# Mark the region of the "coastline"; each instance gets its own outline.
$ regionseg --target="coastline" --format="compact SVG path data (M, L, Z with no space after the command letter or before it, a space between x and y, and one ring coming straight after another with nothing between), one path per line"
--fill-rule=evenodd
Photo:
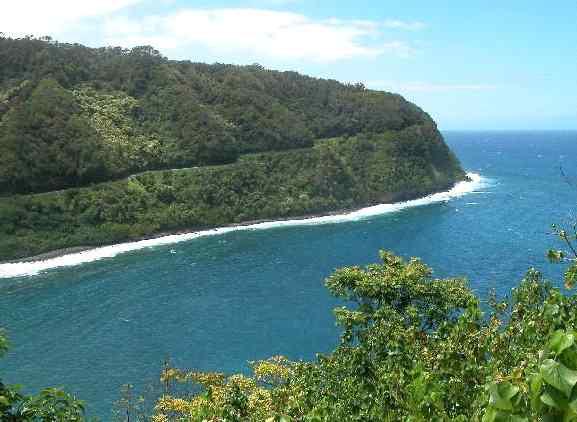
M260 219L228 224L216 227L210 227L183 229L159 232L128 240L126 242L87 246L79 246L57 249L39 254L14 260L0 261L0 266L6 264L13 264L35 262L58 258L68 255L81 253L109 246L120 245L124 243L131 243L154 240L166 237L193 234L218 230L234 228L241 229L265 223L302 222L304 226L306 220L345 215L367 208L377 205L392 205L403 201L398 202L382 203L348 209L342 209L320 213L314 213L298 216L273 219Z
M305 215L275 219L252 220L239 223L233 223L217 227L209 227L193 229L182 229L166 232L161 232L114 244L63 248L16 260L0 261L0 278L10 278L37 274L48 269L66 266L71 266L111 257L130 251L164 245L178 243L200 237L223 234L233 231L267 229L276 227L327 224L358 220L387 213L399 211L407 208L446 201L472 192L483 184L483 177L474 173L467 173L466 179L455 183L446 190L429 194L421 197L407 199L394 202L386 202L349 209L342 209L321 213L314 213Z
M210 231L234 228L240 229L262 224L269 223L302 222L302 225L306 225L306 220L333 217L343 215L347 215L358 211L380 205L393 205L434 195L434 193L422 197L418 197L404 201L386 202L380 202L376 204L352 208L347 208L319 213L314 213L296 216L272 219L264 219L248 220L243 222L226 224L221 226L196 228L181 229L154 233L125 241L126 242L87 246L79 246L57 249L39 254L14 260L0 261L0 265L24 262L34 262L57 258L72 254L80 253L104 247L144 241L149 241L166 237L193 234Z
M343 215L347 215L351 213L378 205L392 205L404 202L403 201L386 203L386 202L366 206L347 209L342 209L320 213L314 213L297 216L273 219L265 219L249 220L238 223L233 223L215 227L210 227L183 229L159 232L128 240L124 242L99 245L85 246L80 246L57 249L39 254L14 260L0 261L0 266L6 264L13 264L35 262L58 258L68 255L81 253L109 246L120 245L124 243L133 243L145 241L149 241L172 236L177 236L201 233L225 229L244 229L257 225L269 223L298 222L302 222L302 225L306 225L306 220Z
M434 194L443 192L447 189L452 189L460 180L442 190L430 193L424 196L408 197L402 200L387 202L380 202L352 208L343 208L338 210L272 219L263 219L249 220L237 223L233 223L212 227L188 228L153 233L132 239L128 239L124 242L98 245L84 245L56 249L32 256L11 260L0 260L0 265L7 264L42 261L61 257L72 254L80 253L104 247L119 245L119 244L153 240L165 237L192 234L214 230L232 228L241 228L266 223L279 223L291 221L302 221L342 215L347 215L364 209L380 205L392 205L427 197Z

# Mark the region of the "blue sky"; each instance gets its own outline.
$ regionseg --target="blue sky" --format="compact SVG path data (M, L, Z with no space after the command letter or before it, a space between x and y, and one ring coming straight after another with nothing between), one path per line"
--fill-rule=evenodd
M256 62L273 69L294 70L313 76L352 82L362 82L370 88L400 93L429 112L443 129L577 129L577 1L527 1L410 1L361 0L351 1L263 0L240 1L132 0L59 0L45 1L21 0L6 2L0 17L0 31L16 36L25 34L48 35L61 41L78 42L91 46L152 44L169 58L197 61L248 64Z

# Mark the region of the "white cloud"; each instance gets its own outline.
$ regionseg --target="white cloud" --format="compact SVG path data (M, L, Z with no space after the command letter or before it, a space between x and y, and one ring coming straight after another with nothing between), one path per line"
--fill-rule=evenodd
M86 18L101 17L137 3L142 0L31 0L16 0L14 1L7 1L2 6L0 17L0 31L11 36L33 35L40 36L48 35L55 36L63 32L71 26Z
M246 53L261 57L269 57L286 60L309 60L326 62L361 57L374 57L385 54L407 58L416 51L406 42L377 40L382 37L379 31L380 24L372 21L349 21L338 19L315 20L298 13L260 9L242 8L223 8L221 9L183 9L165 16L150 17L142 21L115 18L108 20L104 26L106 42L129 47L138 44L151 44L162 48L175 48L195 45L204 47L218 54L235 53Z
M397 29L412 31L416 31L419 30L424 29L426 25L422 22L418 21L408 21L393 19L388 19L383 22L382 25L384 28Z
M211 9L189 8L177 9L162 15L136 18L124 13L116 13L145 0L15 0L4 6L0 16L0 31L11 36L33 35L38 36L48 35L54 38L78 40L83 34L90 44L102 43L127 47L149 44L163 51L195 47L202 48L217 56L236 56L258 61L270 58L290 61L301 60L327 62L357 58L369 58L386 55L407 59L417 52L410 42L384 38L383 29L412 30L422 27L422 23L397 20L389 20L384 22L369 20L350 20L333 18L316 19L294 12L256 8L219 8ZM265 0L282 3L294 0ZM168 3L174 0L160 0Z
M156 17L149 17L139 20L135 20L124 17L113 17L105 20L103 26L103 30L107 38L106 43L112 45L120 45L126 47L149 45L159 49L172 49L179 47L179 40L175 37L158 30L163 26L163 19Z
M380 81L367 81L366 84L369 88L389 90L404 93L422 93L445 92L472 91L482 91L493 90L497 88L497 85L479 83L461 84L442 83L420 82L402 82Z
M381 47L381 50L384 54L385 52L392 53L403 58L408 58L416 54L416 49L409 44L405 42L401 41L392 41L384 43Z

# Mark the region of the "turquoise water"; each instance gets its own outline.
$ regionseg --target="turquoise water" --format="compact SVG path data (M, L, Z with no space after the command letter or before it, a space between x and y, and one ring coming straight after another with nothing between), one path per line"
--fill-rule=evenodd
M1 376L5 381L23 383L33 391L47 385L62 386L88 402L89 412L107 420L121 384L132 383L141 387L156 381L163 360L168 356L177 366L229 372L247 370L246 362L280 353L294 359L308 359L335 346L338 334L331 311L335 303L321 283L334 269L343 265L368 263L376 260L379 248L387 248L405 256L419 256L434 268L436 276L465 276L480 295L493 288L504 296L530 266L536 266L558 282L562 268L548 264L544 258L545 250L558 245L549 232L550 224L568 222L577 210L577 173L572 163L577 154L577 132L448 132L444 136L467 170L483 175L487 186L460 198L373 217L361 221L236 232L126 253L115 257L81 265L54 269L34 276L0 279L0 325L7 328L14 347L0 365ZM575 184L568 184L560 174L560 164Z

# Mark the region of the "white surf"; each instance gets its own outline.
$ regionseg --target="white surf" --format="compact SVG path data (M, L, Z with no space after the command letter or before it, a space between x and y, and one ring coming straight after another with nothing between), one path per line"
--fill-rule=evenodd
M187 241L200 237L220 235L234 231L249 230L261 230L281 227L340 223L360 220L379 215L396 212L404 209L442 202L446 202L470 193L474 193L488 185L488 180L475 173L468 173L470 180L457 183L453 188L448 191L432 194L422 198L391 204L382 204L368 207L342 214L287 220L264 222L247 225L241 225L166 236L150 239L105 246L44 260L0 264L0 278L9 278L35 275L46 270L62 267L73 266L113 257L120 254L141 249Z

